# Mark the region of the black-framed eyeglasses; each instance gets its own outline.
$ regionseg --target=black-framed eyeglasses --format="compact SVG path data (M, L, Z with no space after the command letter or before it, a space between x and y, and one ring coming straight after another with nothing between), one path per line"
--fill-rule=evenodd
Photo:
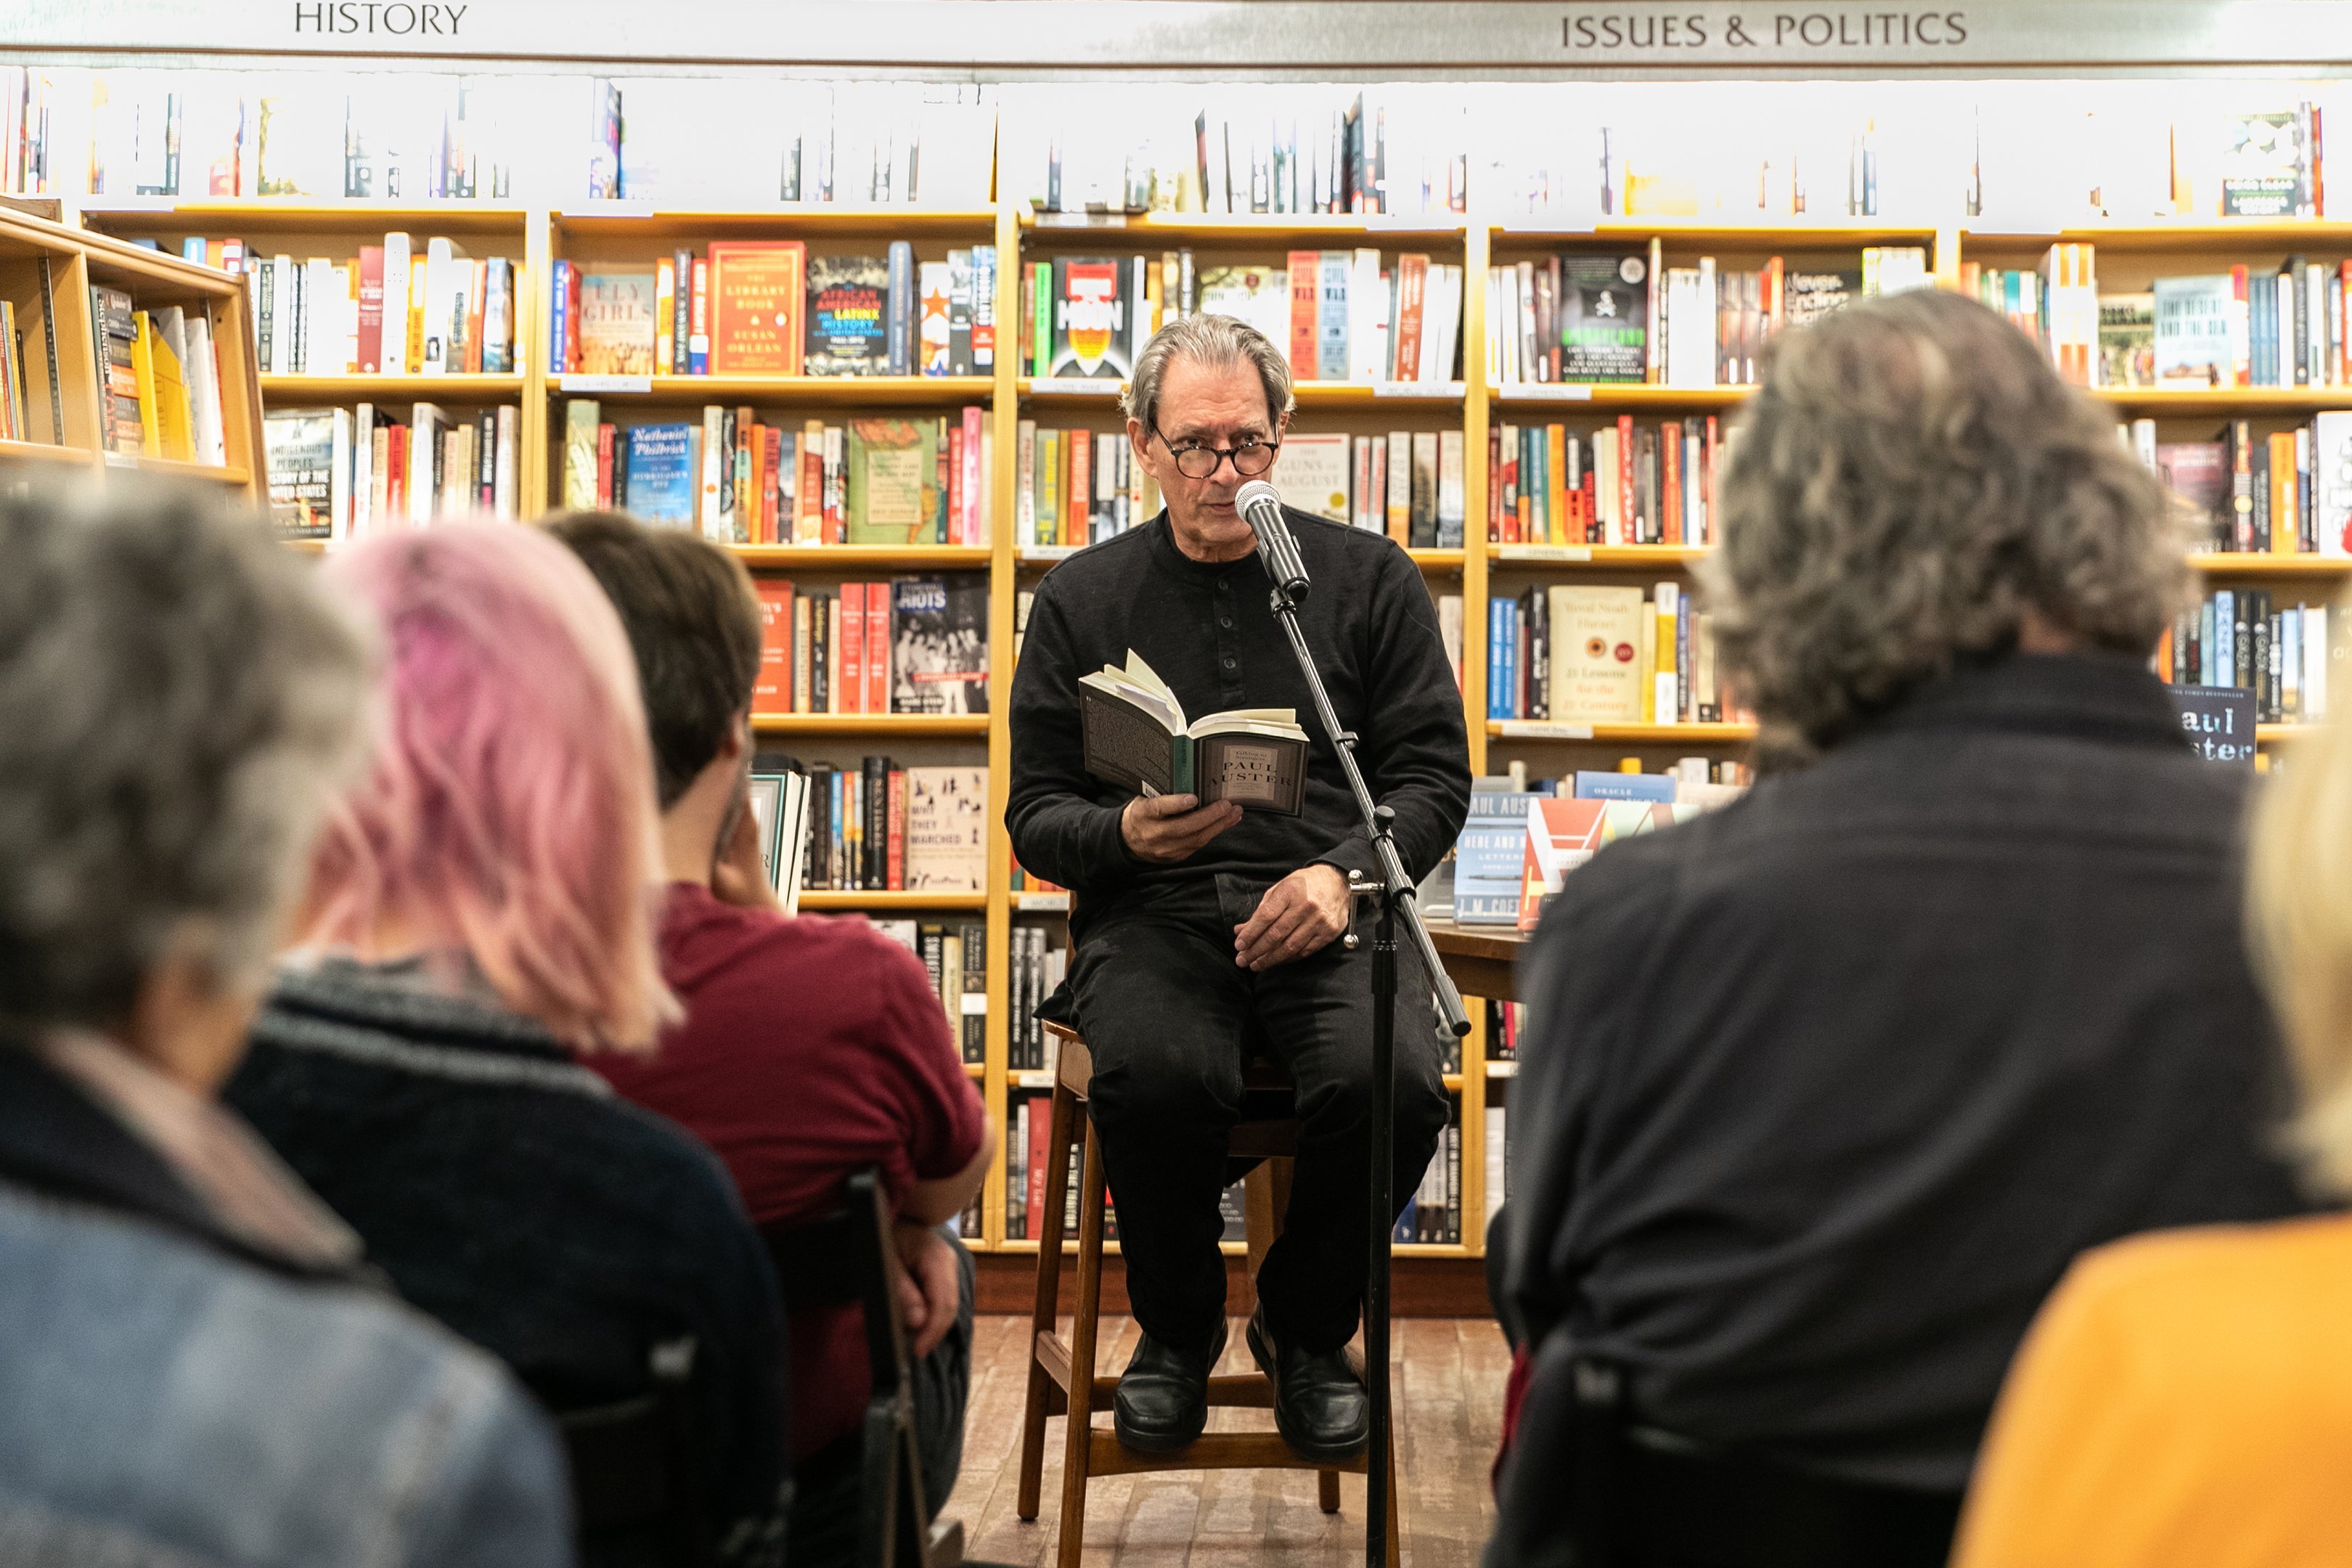
M1250 439L1229 448L1212 447L1196 442L1178 446L1155 428L1152 432L1171 452L1180 473L1192 479L1208 479L1215 474L1221 462L1230 460L1236 474L1244 479L1265 474L1274 462L1279 444Z

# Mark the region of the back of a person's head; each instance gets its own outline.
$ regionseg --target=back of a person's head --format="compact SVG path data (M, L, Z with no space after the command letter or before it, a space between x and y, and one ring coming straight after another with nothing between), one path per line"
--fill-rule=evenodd
M649 528L624 512L572 512L549 519L546 529L579 556L618 612L635 657L653 747L660 804L667 810L719 753L728 732L749 709L761 658L761 611L748 574L737 560L694 533L677 529Z
M2293 1140L2322 1182L2336 1193L2352 1194L2352 729L2338 718L2295 745L2286 767L2265 781L2252 847L2248 893L2251 947L2285 1035L2299 1085L2302 1113ZM2333 615L2352 615L2352 597L2338 603Z
M463 949L504 1002L575 1047L646 1047L674 1006L659 977L651 929L660 867L650 758L628 647L612 608L576 558L536 530L507 524L463 524L375 536L334 560L327 570L379 616L388 651L383 731L367 774L331 812L315 855L305 942L368 951L388 921L416 940Z
M103 488L45 489L0 500L0 1033L16 1037L53 1026L117 1027L129 1018L143 976L166 957L192 960L226 993L258 989L311 831L359 750L367 679L366 642L356 619L335 605L307 564L272 542L261 520L216 495L117 479Z
M2029 610L2080 647L2146 657L2188 590L2183 518L2120 439L2111 413L2059 377L2042 352L1996 313L1958 294L1928 289L1864 300L1773 342L1718 484L1721 546L1702 577L1723 657L1765 727L1765 745L1784 756L1804 756L1959 662L2014 648Z

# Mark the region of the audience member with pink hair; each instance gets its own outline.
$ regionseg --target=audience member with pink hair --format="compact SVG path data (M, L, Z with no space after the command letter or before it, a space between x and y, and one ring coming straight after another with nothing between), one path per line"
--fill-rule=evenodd
M227 1098L349 1224L409 1300L504 1360L557 1413L640 1394L655 1363L692 1363L709 1537L722 1563L780 1561L784 1406L781 1322L771 1267L723 1168L673 1124L619 1100L574 1053L647 1051L677 1008L663 984L652 937L663 873L649 746L629 646L604 595L572 554L533 529L457 525L372 539L326 568L380 621L388 657L372 768L336 803L313 855L296 937ZM631 1558L589 1542L591 1562Z

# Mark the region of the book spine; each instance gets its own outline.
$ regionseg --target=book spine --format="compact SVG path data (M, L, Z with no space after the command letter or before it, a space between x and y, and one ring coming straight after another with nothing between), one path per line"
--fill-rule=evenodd
M905 832L907 804L907 782L904 769L892 767L887 774L885 886L888 890L903 890L905 887Z
M695 259L690 250L677 249L671 258L672 289L669 321L669 354L667 362L657 362L657 368L667 374L689 374L692 332L692 282Z
M878 581L866 585L865 634L866 694L862 710L870 713L886 713L891 710L891 638L890 584Z
M701 375L709 374L709 313L708 261L698 256L692 261L691 269L688 374Z
M903 376L914 373L915 334L919 325L914 289L914 269L910 242L892 240L887 250L886 312L886 363L888 374Z

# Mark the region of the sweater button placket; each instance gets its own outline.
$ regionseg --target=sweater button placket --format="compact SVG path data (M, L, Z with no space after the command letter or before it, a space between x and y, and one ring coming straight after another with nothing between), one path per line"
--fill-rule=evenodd
M1223 699L1229 703L1238 700L1241 680L1232 583L1229 577L1220 577L1216 584L1218 634L1216 639Z

